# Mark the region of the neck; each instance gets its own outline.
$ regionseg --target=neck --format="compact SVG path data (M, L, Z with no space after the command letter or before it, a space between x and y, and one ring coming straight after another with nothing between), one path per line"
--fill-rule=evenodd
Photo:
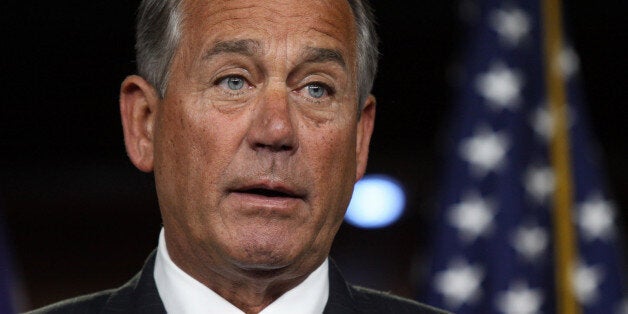
M282 271L250 271L242 270L236 274L219 272L214 270L208 271L201 274L191 275L225 299L246 313L258 313L286 292L303 282L309 273L298 277L284 276Z
M205 254L203 250L194 249L178 241L168 241L168 236L166 235L168 254L173 262L186 273L204 285L241 310L246 313L258 313L285 293L303 282L325 259L311 263L301 263L301 265L292 265L276 269L249 269L238 266L232 263L219 263L211 258L211 254Z

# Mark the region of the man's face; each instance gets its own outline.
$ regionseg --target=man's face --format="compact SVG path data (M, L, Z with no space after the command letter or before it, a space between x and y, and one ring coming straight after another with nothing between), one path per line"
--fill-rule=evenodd
M245 269L276 269L289 266L319 263L326 257L349 201L355 181L363 175L374 114L374 105L369 105L359 120L357 110L355 33L354 20L348 3L343 0L301 1L270 1L245 0L241 1L190 1L184 3L182 37L171 66L167 93L157 107L154 124L154 168L157 190L167 238L174 248L188 247L217 265L230 264Z

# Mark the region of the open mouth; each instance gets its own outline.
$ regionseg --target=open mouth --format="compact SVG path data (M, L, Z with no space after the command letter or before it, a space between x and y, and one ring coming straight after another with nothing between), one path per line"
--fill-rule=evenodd
M262 196L267 197L289 197L293 198L298 196L289 193L277 190L268 189L264 188L251 188L253 189L249 189L238 191L236 192L242 193L253 194Z
M271 198L303 198L304 195L290 188L286 187L282 185L262 184L253 184L235 188L231 190L231 192Z

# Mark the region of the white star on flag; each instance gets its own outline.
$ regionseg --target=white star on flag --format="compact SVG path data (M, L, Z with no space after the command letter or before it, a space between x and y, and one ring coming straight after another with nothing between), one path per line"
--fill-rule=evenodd
M520 42L530 31L530 20L528 15L523 10L516 8L505 10L501 9L493 11L490 16L490 23L494 30L500 35L500 39L505 42L511 47L516 47Z
M477 300L481 294L480 286L484 276L484 270L479 265L469 265L465 260L458 260L449 264L449 268L436 274L435 279L435 289L444 296L446 302L450 308L458 308L466 303L471 303Z
M551 167L545 166L530 166L527 170L525 174L524 186L529 195L539 204L544 204L552 194L555 188L555 179L554 172Z
M553 117L548 109L548 105L545 104L538 107L531 116L530 121L532 127L536 134L544 140L549 143L553 135L554 121ZM571 128L575 124L576 118L576 114L572 111L570 106L567 105L568 110L567 113L567 119L568 127Z
M492 229L495 212L494 206L488 201L480 197L479 193L469 192L463 198L460 203L453 205L450 209L447 217L450 224L458 229L461 239L467 242L473 242L480 236L485 235Z
M540 105L534 112L530 120L533 129L537 135L547 142L551 140L553 133L554 123L553 118L545 105Z
M573 283L576 294L579 300L582 304L587 305L594 303L598 297L598 289L604 274L602 267L598 266L588 266L580 261L577 266L573 274Z
M471 138L466 138L460 143L459 150L462 159L470 163L473 174L479 177L483 177L489 172L501 169L505 161L505 157L510 145L510 141L507 135L500 132L494 132L487 128L479 128Z
M522 225L516 232L513 238L513 246L517 252L531 262L535 261L540 257L547 247L549 242L549 237L547 233L543 228L536 226L527 227Z
M566 79L569 79L579 71L580 63L579 58L575 51L570 47L565 47L560 52L558 65L559 65L561 72Z
M599 192L588 197L586 201L580 204L578 209L578 223L582 231L584 238L588 241L592 241L596 239L605 240L609 240L613 238L615 234L614 223L615 213L613 204L609 201L603 199Z
M532 289L528 287L527 283L521 281L510 285L508 290L499 294L496 299L496 306L499 311L506 314L531 314L540 313L540 309L543 301L542 289Z
M488 72L480 74L476 77L475 82L476 91L487 100L487 104L492 108L496 110L505 109L516 109L521 101L521 92L523 85L523 79L521 74L517 70L510 69L500 62L494 62L491 66Z

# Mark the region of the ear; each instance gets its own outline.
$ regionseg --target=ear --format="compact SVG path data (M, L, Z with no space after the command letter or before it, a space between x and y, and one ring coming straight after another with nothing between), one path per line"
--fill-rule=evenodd
M150 173L153 169L153 143L154 127L156 111L160 99L154 87L141 77L136 75L131 75L126 78L121 85L120 98L120 109L122 121L125 144L128 156L133 164L142 171Z
M376 100L373 95L369 95L361 112L360 119L357 126L356 156L356 182L361 179L365 172L368 159L369 148L371 136L373 132L376 110Z

